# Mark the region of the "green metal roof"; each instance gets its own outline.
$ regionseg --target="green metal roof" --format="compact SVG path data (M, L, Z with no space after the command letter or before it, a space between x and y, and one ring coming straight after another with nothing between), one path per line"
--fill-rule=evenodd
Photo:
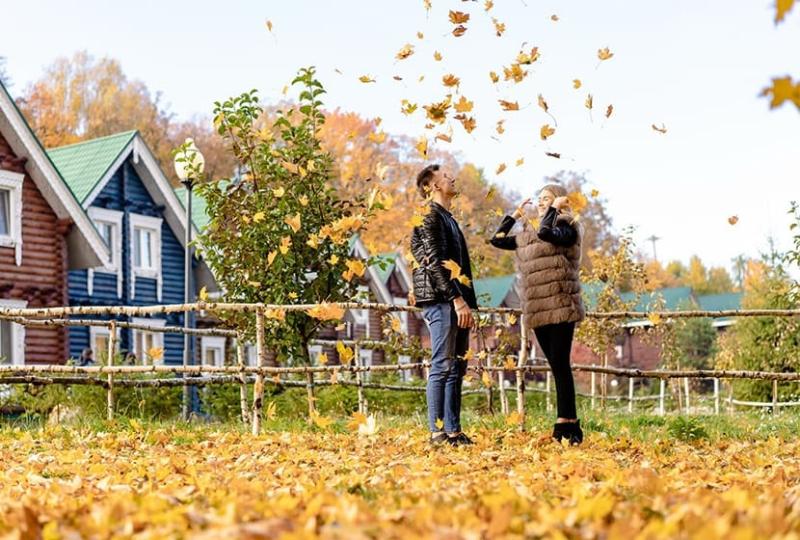
M698 304L701 310L713 311L726 310L733 310L741 308L743 293L740 292L736 293L728 293L704 295L698 296L697 299Z
M207 213L207 201L194 190L192 192L192 222L199 231L203 231L210 221L210 217ZM179 199L182 206L185 209L186 188L182 187L174 188L176 195Z
M679 310L692 303L692 289L689 287L671 287L667 288L658 289L654 291L642 294L638 303L634 306L633 311L646 311L653 310L662 296L664 301L663 310ZM631 301L635 299L635 294L631 292L620 294L621 299L626 302Z
M515 274L510 275L475 279L473 282L474 289L480 305L486 307L499 307L510 291L514 284Z
M63 178L76 199L83 205L89 195L137 133L135 130L121 133L47 150L48 155Z

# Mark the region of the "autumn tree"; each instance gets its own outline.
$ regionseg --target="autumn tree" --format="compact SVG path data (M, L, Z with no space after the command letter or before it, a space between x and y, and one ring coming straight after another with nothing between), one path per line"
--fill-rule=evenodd
M197 142L205 155L209 174L217 178L232 174L233 162L229 152L225 152L222 140L214 131L209 118L199 118L185 122L177 122L161 102L160 94L151 92L144 83L127 77L118 61L107 57L96 59L83 50L70 57L57 58L46 70L42 77L27 88L17 103L45 147L51 148L130 130L139 130L159 161L165 173L176 181L172 165L172 150L190 134Z
M244 173L228 181L208 181L198 186L198 193L206 199L210 221L198 240L201 253L215 274L228 301L241 302L324 304L352 299L358 279L365 274L365 262L349 258L349 241L353 235L360 232L374 211L381 207L382 194L375 190L344 201L332 186L335 158L322 148L318 134L325 121L321 108L322 85L315 79L313 68L302 69L292 84L300 87L298 107L278 112L270 129L263 129L259 123L264 114L254 90L214 105L215 125ZM268 313L267 341L280 359L293 359L308 363L308 344L324 321L341 319L344 310L326 305L308 312L275 310ZM253 333L252 319L235 314L225 314L225 321Z

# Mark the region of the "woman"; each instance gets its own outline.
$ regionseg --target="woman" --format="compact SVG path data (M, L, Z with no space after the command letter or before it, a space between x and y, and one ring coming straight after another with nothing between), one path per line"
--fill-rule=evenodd
M579 274L581 251L581 233L579 225L569 210L566 190L559 185L549 184L540 191L538 199L539 230L525 221L521 232L515 236L508 234L516 222L524 215L525 206L531 203L531 199L525 200L510 216L506 216L490 242L500 249L515 250L520 284L519 289L526 328L532 329L551 367L556 385L558 418L554 426L553 438L560 442L564 438L574 445L582 443L583 435L577 415L574 383L570 363L570 353L576 324L584 318L585 312L581 297Z

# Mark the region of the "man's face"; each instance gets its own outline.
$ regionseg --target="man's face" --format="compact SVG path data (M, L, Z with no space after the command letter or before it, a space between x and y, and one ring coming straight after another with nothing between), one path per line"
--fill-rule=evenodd
M456 195L457 191L456 192L455 178L452 176L442 168L434 172L434 176L431 185L433 189L441 192L443 196L451 198Z

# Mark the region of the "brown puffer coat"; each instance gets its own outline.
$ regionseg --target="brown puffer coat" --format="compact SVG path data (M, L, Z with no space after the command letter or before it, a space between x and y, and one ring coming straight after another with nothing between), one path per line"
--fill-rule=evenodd
M517 285L527 328L535 328L546 325L567 322L580 322L585 316L585 309L582 301L579 274L581 255L581 228L568 213L556 216L556 223L564 221L574 226L577 231L577 242L569 247L561 247L539 239L536 230L527 225L521 233L516 235L516 257L519 279Z

